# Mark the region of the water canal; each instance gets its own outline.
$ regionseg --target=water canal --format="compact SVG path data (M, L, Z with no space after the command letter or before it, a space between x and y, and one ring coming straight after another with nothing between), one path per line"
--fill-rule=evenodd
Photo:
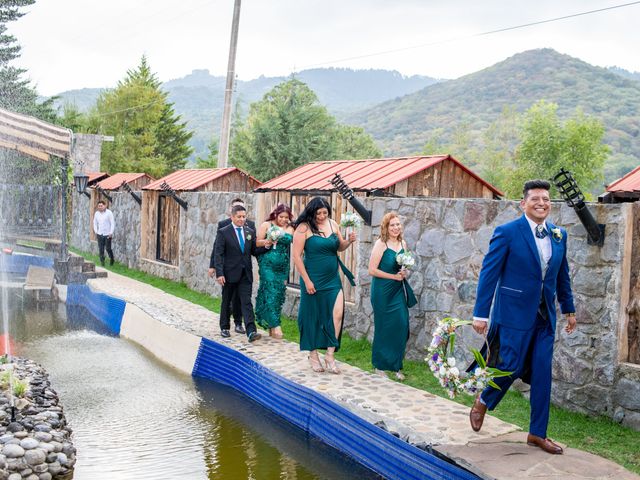
M74 432L73 440L78 453L74 479L83 480L158 479L253 479L257 480L294 479L306 480L319 479L372 479L380 477L280 419L274 414L225 386L183 375L160 362L134 343L104 334L97 322L87 321L90 315L83 311L67 311L62 303L21 312L19 306L12 309L11 334L17 355L27 357L39 363L48 371L53 388L57 390L68 421Z

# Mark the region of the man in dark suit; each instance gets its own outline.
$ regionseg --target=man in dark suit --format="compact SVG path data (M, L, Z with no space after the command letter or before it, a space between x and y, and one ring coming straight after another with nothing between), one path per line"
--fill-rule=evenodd
M231 223L217 232L214 255L214 266L218 283L222 286L222 302L220 316L221 337L229 337L231 300L236 294L239 300L246 331L250 342L257 340L262 336L256 331L253 308L251 301L253 274L252 267L252 256L255 252L256 246L256 231L245 225L246 219L246 209L242 205L237 205L232 208Z
M474 311L473 328L480 334L486 334L488 317L491 310L491 327L489 331L490 356L489 364L512 375L494 379L500 390L489 386L476 399L470 413L470 422L474 431L480 431L487 408L493 411L516 378L521 378L531 385L530 397L531 413L527 443L554 455L563 453L562 448L547 437L552 376L552 360L556 321L556 296L567 323L565 331L572 334L576 325L575 311L566 256L567 232L546 220L550 212L551 203L549 193L550 184L542 180L532 180L524 185L523 200L519 203L525 215L516 220L500 226L495 230L481 268Z
M236 294L234 297L230 299L231 303L231 309L235 327L234 328L234 332L241 334L247 333L243 327L243 322L242 311L239 298ZM215 253L215 242L214 244L210 258L209 277L214 277L215 273L214 257ZM217 225L217 231L218 231L232 223L231 217L227 218L227 219L219 221ZM240 198L236 198L232 200L229 213L231 214L231 210L235 205L245 206L244 201ZM247 219L245 223L247 227L251 228L252 230L256 231L255 224L252 220Z

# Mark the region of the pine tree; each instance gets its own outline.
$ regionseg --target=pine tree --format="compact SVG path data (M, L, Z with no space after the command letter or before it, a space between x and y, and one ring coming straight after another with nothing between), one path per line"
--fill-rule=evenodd
M128 71L125 79L120 81L115 89L104 93L100 96L88 119L89 131L114 136L114 142L103 144L102 163L103 168L110 173L121 172L145 172L158 177L184 167L192 149L186 144L194 133L187 130L186 123L180 121L181 117L174 112L173 105L167 101L167 93L160 89L161 84L152 71L144 55L138 67Z
M53 98L42 103L37 103L38 95L28 80L23 79L23 75L27 70L14 67L9 64L20 56L21 49L15 37L7 33L7 24L17 20L25 14L21 9L35 3L35 0L0 0L0 107L22 113L29 114L48 121L55 121L56 116L53 107Z

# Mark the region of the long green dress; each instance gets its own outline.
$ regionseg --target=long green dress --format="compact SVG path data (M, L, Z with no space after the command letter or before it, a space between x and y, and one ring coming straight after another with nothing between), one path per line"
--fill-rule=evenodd
M409 335L409 316L408 307L416 304L416 300L411 288L406 280L402 282L396 280L373 277L371 285L371 299L374 315L374 338L372 348L372 363L375 369L398 372L402 369L406 345ZM402 249L397 253L388 247L384 252L378 268L384 272L394 274L399 273L400 267L396 261L396 256L404 250Z
M257 324L266 329L274 328L280 325L280 316L286 293L286 281L289 275L290 263L290 247L293 236L287 232L269 251L258 257L259 273L259 286L256 301L255 315Z
M335 347L337 352L340 346L341 331L336 334L333 319L333 311L337 296L342 289L342 286L338 271L339 267L353 285L353 276L338 258L339 237L334 233L327 237L313 235L306 239L304 250L304 266L316 290L316 294L308 295L304 281L300 277L300 288L301 292L298 316L298 323L300 334L300 350L305 351Z

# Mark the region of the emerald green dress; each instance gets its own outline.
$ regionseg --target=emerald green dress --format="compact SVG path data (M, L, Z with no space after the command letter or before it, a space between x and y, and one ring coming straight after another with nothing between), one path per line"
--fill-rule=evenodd
M288 277L290 268L290 247L293 238L291 234L287 233L265 253L257 257L259 268L259 286L256 301L255 314L257 323L263 328L267 329L274 328L280 325L280 316L286 293L286 281Z
M402 369L406 345L409 335L409 316L408 307L413 306L417 303L413 292L407 281L400 281L389 279L373 277L371 284L371 299L374 315L374 338L372 348L372 363L375 369L398 372ZM388 247L383 254L378 269L391 274L399 273L400 267L396 261L396 256L404 250L402 249L397 253Z
M305 351L335 347L337 352L340 346L341 331L335 332L333 317L333 311L337 296L342 289L342 284L338 271L340 267L352 285L354 285L352 274L342 263L337 255L339 244L339 237L333 232L329 237L313 235L306 239L304 250L304 265L308 275L316 290L315 294L309 295L304 284L304 280L300 277L300 288L301 292L298 316L298 323L300 334L300 350Z

